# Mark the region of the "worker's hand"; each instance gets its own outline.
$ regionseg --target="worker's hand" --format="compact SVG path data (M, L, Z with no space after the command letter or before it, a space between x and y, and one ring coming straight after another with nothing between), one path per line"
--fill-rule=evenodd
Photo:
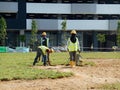
M80 52L82 51L78 50L79 53L82 53Z

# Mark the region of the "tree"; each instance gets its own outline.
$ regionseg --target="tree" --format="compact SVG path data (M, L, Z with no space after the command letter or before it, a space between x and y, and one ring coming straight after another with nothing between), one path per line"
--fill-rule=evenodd
M105 34L97 34L97 39L100 43L100 47L102 47L102 43L106 42L105 41Z
M19 35L19 38L21 42L20 46L23 46L24 48L24 43L26 39L25 35Z
M6 31L7 27L6 21L2 16L0 19L0 39L1 45L5 46L3 45L5 45L5 41L7 33Z
M61 23L63 32L63 37L62 44L65 45L67 40L66 34L66 30L67 26L66 27L67 24L66 19Z
M37 28L37 24L35 20L32 20L31 30L32 28L31 33L31 35L30 44L33 50L34 48L35 50L35 45L34 44L37 39L37 32L38 32Z
M116 38L117 42L117 46L120 47L120 21L118 21L117 32L116 36L117 34Z

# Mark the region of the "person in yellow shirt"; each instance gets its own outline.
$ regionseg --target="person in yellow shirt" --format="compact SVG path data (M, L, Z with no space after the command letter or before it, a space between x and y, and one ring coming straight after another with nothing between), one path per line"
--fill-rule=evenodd
M49 38L47 36L46 32L42 32L42 34L40 40L40 45L43 46L49 47ZM42 63L44 60L43 59L45 58L42 58ZM46 55L46 57L47 57L47 56Z
M39 57L40 58L42 54L43 60L43 65L46 66L47 65L47 61L48 61L50 65L49 57L49 54L53 52L54 52L54 50L49 48L45 46L38 46L37 53L33 63L33 67L37 62Z
M76 34L76 30L72 30L71 32L71 36L72 37L68 38L67 45L67 50L69 51L70 59L70 66L73 67L76 65L76 54L78 50L80 53L80 47L78 39L76 36L77 32Z

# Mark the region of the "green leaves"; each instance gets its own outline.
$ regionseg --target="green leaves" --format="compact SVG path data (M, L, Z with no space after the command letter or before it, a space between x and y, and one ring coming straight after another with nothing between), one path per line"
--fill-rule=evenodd
M118 21L117 34L116 33L117 37L116 35L117 43L118 47L120 47L120 21Z
M5 45L5 39L7 34L6 30L7 26L6 21L2 16L0 19L0 41L2 45Z
M105 34L97 34L97 38L99 42L100 41L102 43L106 42L105 41Z
M32 49L36 48L35 47L35 45L34 44L37 39L37 32L38 32L37 28L37 24L35 20L32 20L31 30L32 28L31 32L31 36L30 43Z

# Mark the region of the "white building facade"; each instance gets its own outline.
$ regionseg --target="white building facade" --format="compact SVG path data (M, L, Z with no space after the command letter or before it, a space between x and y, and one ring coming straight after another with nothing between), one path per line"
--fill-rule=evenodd
M120 19L120 1L118 0L8 0L4 0L0 2L0 15L6 18L8 25L8 34L10 38L12 34L17 36L15 37L17 38L19 34L24 31L24 33L26 36L26 46L28 46L30 37L31 25L32 19L33 19L37 22L38 30L38 41L40 37L42 32L46 31L48 36L50 40L50 45L53 46L57 46L62 45L62 40L63 32L61 24L66 18L67 25L67 29L66 31L67 33L67 37L71 36L70 35L70 31L74 29L77 31L77 36L78 36L82 51L83 50L90 50L91 44L96 49L100 47L99 43L96 36L100 33L105 34L106 41L103 43L102 47L105 48L110 48L115 45L116 45L116 33L118 20ZM18 44L14 44L19 46L19 41L18 39L14 39Z

